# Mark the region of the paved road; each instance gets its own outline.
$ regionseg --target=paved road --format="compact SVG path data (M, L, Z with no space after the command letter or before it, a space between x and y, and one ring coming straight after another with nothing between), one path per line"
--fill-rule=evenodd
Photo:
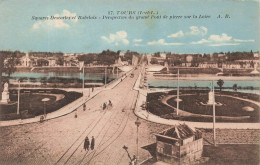
M84 164L129 164L129 159L125 151L122 147L125 145L129 148L130 155L136 154L136 127L134 123L136 121L136 117L133 112L138 92L132 89L134 85L140 70L135 70L135 78L130 78L129 76L113 89L103 91L86 103L87 110L78 109L77 113L78 117L74 117L75 113L41 123L35 123L15 126L3 127L0 128L0 148L1 152L0 157L0 164L73 164L77 165ZM140 127L140 138L139 143L141 147L152 143L150 128L148 122L143 121ZM94 150L84 151L83 146L84 140L87 135L90 140L93 135L95 138L95 146ZM143 160L150 156L149 152L140 148L140 160ZM102 110L101 105L109 100L112 100L113 106L106 110Z

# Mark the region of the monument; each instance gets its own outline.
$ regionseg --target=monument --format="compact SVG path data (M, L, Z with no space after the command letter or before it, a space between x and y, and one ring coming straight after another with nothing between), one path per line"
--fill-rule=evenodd
M214 92L212 91L211 90L208 94L208 100L207 104L209 105L213 105L214 101Z
M2 93L2 101L1 99L0 103L4 104L8 104L9 101L10 103L9 94L8 88L8 84L7 81L4 85L4 89Z

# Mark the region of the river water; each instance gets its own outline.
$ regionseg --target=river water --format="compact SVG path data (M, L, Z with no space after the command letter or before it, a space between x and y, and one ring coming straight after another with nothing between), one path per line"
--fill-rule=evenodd
M255 88L259 88L260 86L260 78L258 77L230 77L218 76L206 74L203 74L199 75L180 75L179 80L179 86L182 87L207 87L211 88L212 84L212 80L214 80L213 82L215 87L219 87L217 84L217 80L221 79L224 81L223 88L228 87L228 88L232 88L234 84L237 84L238 90L236 91L245 92L256 93L260 93L260 90L255 89L251 91L251 87ZM150 73L148 73L147 78L148 87L151 87L156 89L169 88L177 88L177 78L175 77L158 77L154 76ZM225 90L234 90L232 89L222 89ZM240 87L244 89L239 89Z
M80 72L74 73L76 72L20 72L18 71L10 75L10 80L17 80L22 78L26 79L24 81L30 82L33 78L37 82L41 80L39 79L45 78L49 79L50 78L54 78L73 79L82 79L83 75L82 71ZM92 82L93 82L102 80L105 77L105 73L86 73L84 74L84 78L87 82L88 80ZM118 76L115 74L108 73L110 74L106 74L109 80L114 79ZM2 75L4 76L8 76L7 75L3 73Z

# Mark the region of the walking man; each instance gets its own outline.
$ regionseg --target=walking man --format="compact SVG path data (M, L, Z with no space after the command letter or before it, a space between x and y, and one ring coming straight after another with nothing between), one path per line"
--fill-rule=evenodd
M112 106L112 103L110 99L109 101L109 106L113 107Z
M95 146L95 141L94 136L92 136L91 143L91 150L93 150Z
M89 149L89 144L90 146L89 138L87 136L85 139L84 146L85 152L87 148L88 151Z
M106 108L106 103L104 103L103 106L103 110L107 109Z

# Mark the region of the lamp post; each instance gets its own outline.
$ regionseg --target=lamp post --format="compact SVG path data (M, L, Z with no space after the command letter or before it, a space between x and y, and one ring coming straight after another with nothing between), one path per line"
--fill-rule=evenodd
M179 70L178 68L178 72L177 75L178 73L177 77L178 75L177 80L177 115L178 117L179 105Z
M139 119L138 117L136 121L135 120L135 124L137 127L137 137L136 141L137 147L137 158L136 156L137 161L136 161L138 165L138 158L139 160L138 151L138 129L141 124L140 120Z
M214 85L214 81L212 81L212 85L213 95L213 134L214 146L216 146L216 134L215 125L216 121L215 116L215 98Z
M18 96L17 109L17 115L21 114L20 113L20 80L18 80L19 87L18 88Z
M50 100L49 98L44 98L45 99L42 99L43 104L44 102L44 117L46 120L46 102Z
M82 93L84 97L84 73L85 75L84 70L84 61L80 61L79 64L79 70L83 69L82 83Z
M107 79L107 67L105 67L105 87L106 89Z
M117 80L118 78L118 65L117 67Z

